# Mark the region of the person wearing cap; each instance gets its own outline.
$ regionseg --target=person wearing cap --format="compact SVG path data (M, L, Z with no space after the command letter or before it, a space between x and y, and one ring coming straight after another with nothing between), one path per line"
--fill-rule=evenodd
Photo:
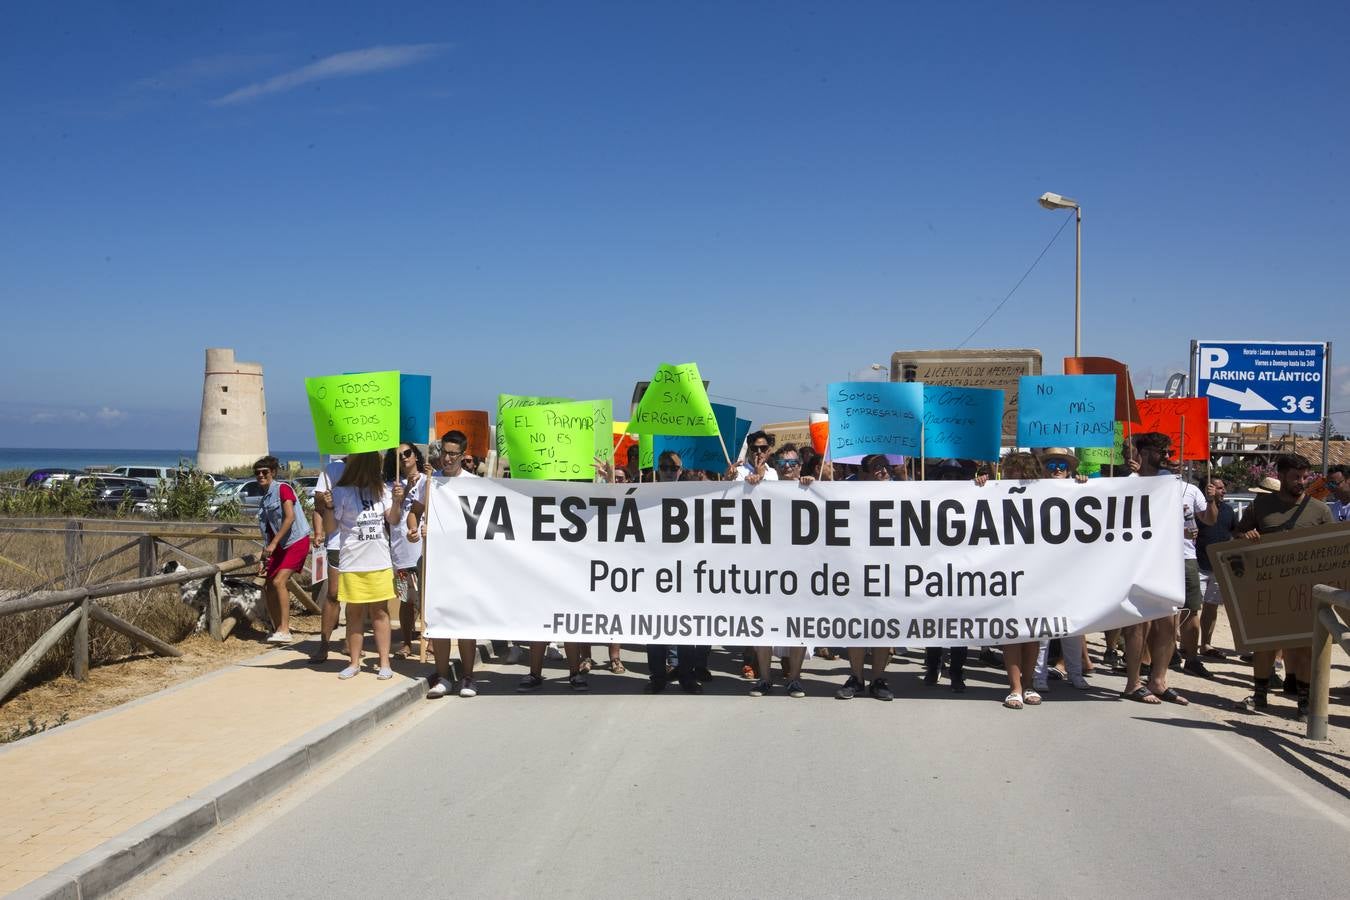
M1177 613L1172 613L1147 622L1126 627L1127 682L1121 697L1154 706L1164 701L1189 706L1189 701L1167 685L1168 666L1176 650L1178 632ZM1202 677L1212 677L1199 658L1199 615L1202 604L1195 540L1198 533L1197 523L1212 524L1217 520L1218 510L1212 484L1205 493L1191 483L1183 482L1182 508L1185 599L1180 631L1187 672ZM1171 453L1171 439L1161 432L1136 433L1131 440L1134 453L1129 462L1133 477L1172 476L1164 466ZM1151 662L1147 685L1141 681L1143 649L1147 641Z
M1335 519L1328 505L1307 495L1305 488L1311 466L1306 458L1296 453L1278 456L1275 463L1278 476L1278 491L1270 492L1268 488L1258 493L1235 527L1238 536L1253 541L1285 531L1335 523ZM1309 698L1309 683L1311 672L1311 653L1308 645L1284 647L1286 667L1286 682L1291 679L1296 681L1297 721L1306 721ZM1254 652L1253 664L1254 694L1242 702L1241 707L1248 711L1262 711L1267 708L1269 687L1276 651L1262 650Z

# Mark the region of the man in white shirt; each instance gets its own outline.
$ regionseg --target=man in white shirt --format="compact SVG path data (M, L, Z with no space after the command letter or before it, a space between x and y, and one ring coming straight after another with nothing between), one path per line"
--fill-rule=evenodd
M467 437L462 431L452 430L442 435L439 475L448 478L474 478L479 477L463 468L463 463L467 448ZM450 655L450 638L432 638L431 642L436 672L436 680L427 693L428 698L443 698L454 689L450 679L449 659ZM472 676L477 654L477 640L460 638L458 642L461 670L461 677L458 689L459 697L468 698L476 696L476 684Z
M773 481L780 480L776 470L768 464L774 443L774 437L761 429L747 436L747 458L735 464L728 470L728 480L743 481L753 484L766 480Z

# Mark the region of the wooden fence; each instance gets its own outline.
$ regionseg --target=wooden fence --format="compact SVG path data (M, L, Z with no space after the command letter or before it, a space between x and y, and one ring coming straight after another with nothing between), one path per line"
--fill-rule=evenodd
M182 651L119 617L97 603L99 599L210 578L206 616L208 633L216 640L225 640L237 622L231 618L222 618L223 575L244 570L255 574L260 556L256 553L235 554L235 543L262 547L257 531L247 525L185 522L135 522L100 519L7 519L0 523L0 534L63 535L64 545L63 573L9 599L0 600L0 619L19 613L54 607L65 607L57 622L39 637L0 678L0 701L4 700L42 658L66 635L73 632L72 677L83 681L89 672L90 620L122 634L162 656L180 656ZM95 567L122 554L136 553L136 561L116 570L97 584L79 584ZM112 549L85 561L84 544L89 537L131 538ZM293 576L290 590L311 612L319 612L319 605ZM188 552L188 547L215 540L217 563ZM186 567L170 573L159 572L161 555L175 556ZM138 577L117 580L135 571Z

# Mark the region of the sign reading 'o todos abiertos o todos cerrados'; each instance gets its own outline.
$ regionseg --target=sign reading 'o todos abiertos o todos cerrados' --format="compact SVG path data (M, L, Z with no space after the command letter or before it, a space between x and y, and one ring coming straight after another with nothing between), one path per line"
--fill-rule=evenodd
M436 480L428 519L426 617L429 637L492 635L522 640L755 645L935 646L999 644L1118 627L1168 614L1184 599L1179 481L1169 478L1120 478L1080 485L1073 482L817 482L805 488L795 483L693 482L626 486L456 479Z

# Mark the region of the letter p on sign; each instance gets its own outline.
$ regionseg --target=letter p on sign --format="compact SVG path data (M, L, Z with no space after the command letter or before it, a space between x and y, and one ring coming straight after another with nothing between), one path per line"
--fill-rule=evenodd
M1213 373L1216 369L1221 370L1227 366L1229 359L1229 354L1227 350L1217 347L1205 347L1200 352L1200 380L1209 380L1213 377Z

